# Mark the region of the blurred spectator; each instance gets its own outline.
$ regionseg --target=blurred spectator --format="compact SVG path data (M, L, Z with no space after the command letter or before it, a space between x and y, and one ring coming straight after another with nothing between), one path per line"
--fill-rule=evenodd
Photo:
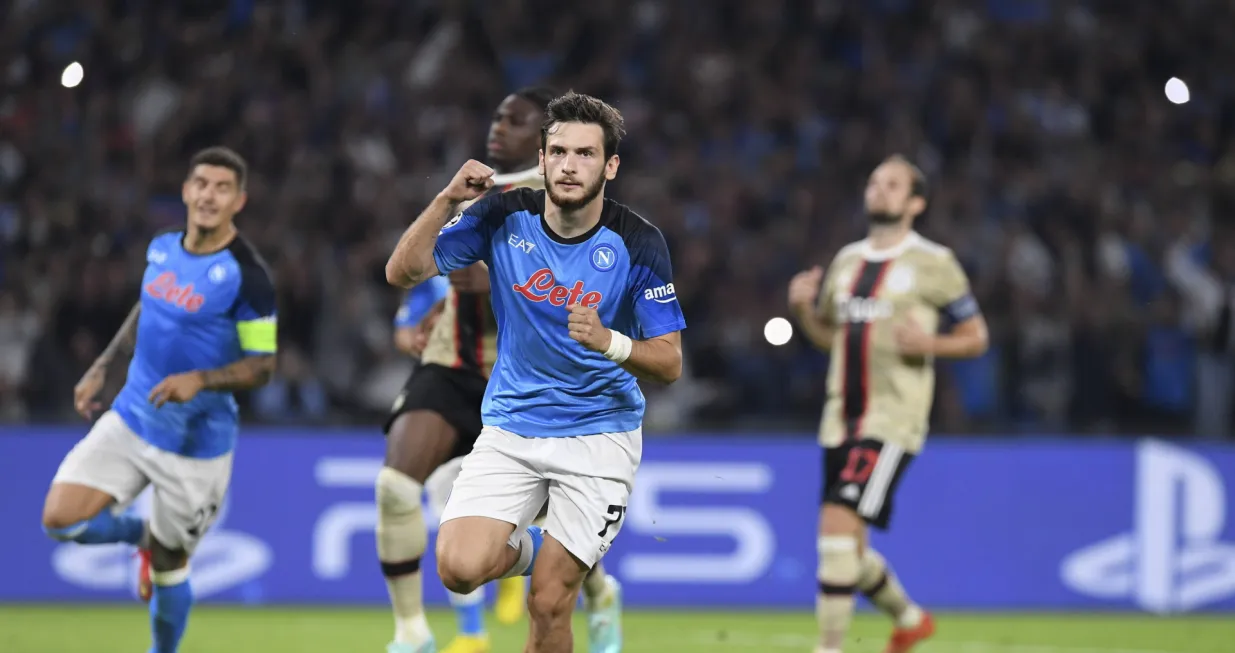
M525 83L546 82L603 96L625 112L631 131L612 193L662 228L675 258L677 290L690 326L684 338L690 370L680 389L650 389L649 423L673 427L810 427L820 414L826 360L797 339L781 349L762 342L762 325L784 311L784 285L795 270L826 262L844 243L861 237L860 186L874 163L895 150L911 156L932 178L932 203L920 230L953 248L969 272L992 329L993 351L978 361L941 366L937 430L1043 429L1228 434L1235 377L1229 304L1235 267L1217 203L1235 180L1235 92L1224 63L1235 59L1235 11L1229 3L1090 0L844 0L593 0L583 4L548 0L323 2L316 0L169 3L38 0L11 4L0 39L0 409L6 418L66 416L72 382L109 339L132 304L149 234L184 219L178 189L193 150L221 142L248 156L253 173L241 227L278 272L284 366L280 382L249 400L263 420L379 419L406 365L390 345L389 322L398 294L383 284L382 264L399 233L463 160L480 152L490 111L504 94ZM1194 90L1189 105L1169 105L1161 89L1170 76L1183 77ZM84 62L86 80L74 90L58 87L59 73L72 60Z

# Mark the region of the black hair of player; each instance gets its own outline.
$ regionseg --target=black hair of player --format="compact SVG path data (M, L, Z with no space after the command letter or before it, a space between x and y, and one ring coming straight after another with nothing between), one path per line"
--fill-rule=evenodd
M922 170L905 156L901 154L893 154L886 159L885 162L895 162L904 165L910 171L911 177L910 197L921 197L926 203L928 200L928 193L929 191L926 177Z
M624 119L617 109L597 98L569 91L564 95L556 98L549 103L545 111L545 121L541 130L542 150L546 148L549 129L554 125L560 123L572 123L595 124L601 127L604 135L604 153L606 161L617 153L621 140L625 135Z
M536 106L543 113L546 111L549 104L561 94L555 90L546 86L528 86L515 91L513 95L524 99Z
M238 188L244 189L247 176L247 164L243 157L232 149L222 146L213 146L197 152L190 161L190 174L198 165L206 165L227 168L235 174Z

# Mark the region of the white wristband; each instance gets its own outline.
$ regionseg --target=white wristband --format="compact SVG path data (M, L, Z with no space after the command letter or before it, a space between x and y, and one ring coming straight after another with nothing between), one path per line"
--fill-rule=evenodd
M611 336L611 342L607 350L603 355L608 359L620 364L624 363L630 356L633 348L633 341L627 336L614 330L610 330Z

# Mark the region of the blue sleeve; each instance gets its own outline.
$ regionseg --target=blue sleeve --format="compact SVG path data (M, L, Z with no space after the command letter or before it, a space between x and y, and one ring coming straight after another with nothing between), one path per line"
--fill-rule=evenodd
M445 274L488 258L492 236L495 228L504 218L504 204L500 192L474 203L445 224L438 237L434 250L434 258L440 273Z
M445 276L436 276L408 290L394 320L394 327L399 328L411 327L421 322L435 304L446 296L450 281Z
M236 326L241 348L246 355L265 355L277 353L277 323L276 290L271 276L264 266L257 264L241 264L241 279L239 291L232 313Z
M638 329L638 339L649 339L684 329L686 325L673 283L672 267L666 242L660 231L653 228L642 232L629 242L631 263L629 289L634 306L635 321Z

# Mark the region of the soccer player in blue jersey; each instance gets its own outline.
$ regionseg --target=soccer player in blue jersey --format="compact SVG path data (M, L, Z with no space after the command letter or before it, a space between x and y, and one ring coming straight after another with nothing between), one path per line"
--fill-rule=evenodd
M492 185L493 169L469 160L404 235L387 264L387 281L405 288L483 259L488 265L499 336L497 360L482 404L484 431L465 460L442 517L437 546L439 576L451 591L465 593L495 578L531 574L529 653L572 651L570 617L584 577L610 547L622 524L642 450L641 426L645 403L635 377L670 383L679 377L682 365L680 331L686 327L674 290L667 246L659 230L626 207L603 197L604 187L618 172L617 148L624 131L620 113L596 98L570 92L549 104L541 134L540 168L546 179L546 191L519 189L483 199L459 213L459 205L480 196ZM547 500L548 512L543 531L529 524ZM621 649L618 641L605 652Z
M74 388L75 408L89 420L101 406L97 400L111 365L131 355L126 382L111 406L65 457L46 497L43 520L46 532L55 539L89 544L125 542L138 546L143 556L142 597L151 601L152 653L174 653L185 630L193 598L189 582L189 557L215 519L228 487L238 430L238 408L232 393L264 385L275 371L276 337L275 288L266 266L253 247L239 235L232 220L245 204L246 162L232 150L215 146L195 154L181 192L188 211L187 227L157 235L148 246L140 299L112 342ZM148 484L154 487L150 522L120 513Z

